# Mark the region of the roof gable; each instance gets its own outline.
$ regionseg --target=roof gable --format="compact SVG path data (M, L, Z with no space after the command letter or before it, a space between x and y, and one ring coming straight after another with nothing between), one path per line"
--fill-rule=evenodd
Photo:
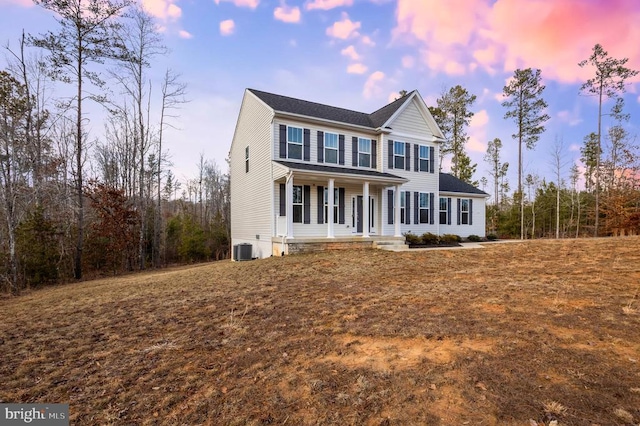
M463 193L466 194L475 194L485 196L490 196L487 193L477 188L472 185L465 182L448 173L439 173L439 191L442 192Z
M416 91L411 92L370 114L308 101L261 91L253 89L247 89L273 110L277 112L281 112L300 115L312 118L321 119L375 129L380 127L387 122Z

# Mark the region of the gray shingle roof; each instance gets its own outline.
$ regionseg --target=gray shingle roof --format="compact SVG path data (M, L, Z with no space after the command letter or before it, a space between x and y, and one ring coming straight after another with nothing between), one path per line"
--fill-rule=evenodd
M362 176L375 177L398 180L407 180L403 178L389 173L380 172L372 169L359 169L343 167L330 166L308 163L304 163L285 161L274 161L277 163L291 169L305 170L326 173L350 174L356 176Z
M467 194L490 195L483 191L457 178L450 174L446 173L439 173L439 191L444 192L463 193Z
M252 89L247 89L276 111L297 114L305 116L356 125L375 129L384 124L400 107L412 92L370 114L293 98Z

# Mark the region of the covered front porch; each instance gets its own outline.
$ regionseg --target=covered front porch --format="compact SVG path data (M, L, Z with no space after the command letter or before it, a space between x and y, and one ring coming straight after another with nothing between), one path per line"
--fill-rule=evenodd
M388 209L387 195L390 188L397 199L393 204L400 205L400 187L407 179L370 169L361 169L325 166L290 162L276 162L280 176L274 176L274 231L273 239L274 254L298 252L302 246L308 252L311 245L336 248L340 245L371 247L376 240L382 241L389 237L395 240L402 240L400 224L400 209ZM393 222L388 220L390 214L394 216Z

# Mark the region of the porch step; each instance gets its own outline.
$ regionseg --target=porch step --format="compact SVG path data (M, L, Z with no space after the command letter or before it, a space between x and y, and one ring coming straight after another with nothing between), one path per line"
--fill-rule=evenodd
M373 243L373 247L378 249L390 251L402 251L407 249L410 247L404 243L404 239L400 241L396 240L394 241L376 241Z

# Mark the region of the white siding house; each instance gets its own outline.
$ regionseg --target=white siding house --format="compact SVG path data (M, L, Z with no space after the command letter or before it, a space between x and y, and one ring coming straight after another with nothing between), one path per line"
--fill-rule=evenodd
M403 241L402 234L408 232L483 236L485 232L485 202L487 194L449 175L439 173L439 149L443 136L419 93L414 91L370 114L315 103L251 89L246 89L230 151L231 209L231 229L232 245L251 244L251 256L260 258L316 249L339 248L351 245L385 244Z

